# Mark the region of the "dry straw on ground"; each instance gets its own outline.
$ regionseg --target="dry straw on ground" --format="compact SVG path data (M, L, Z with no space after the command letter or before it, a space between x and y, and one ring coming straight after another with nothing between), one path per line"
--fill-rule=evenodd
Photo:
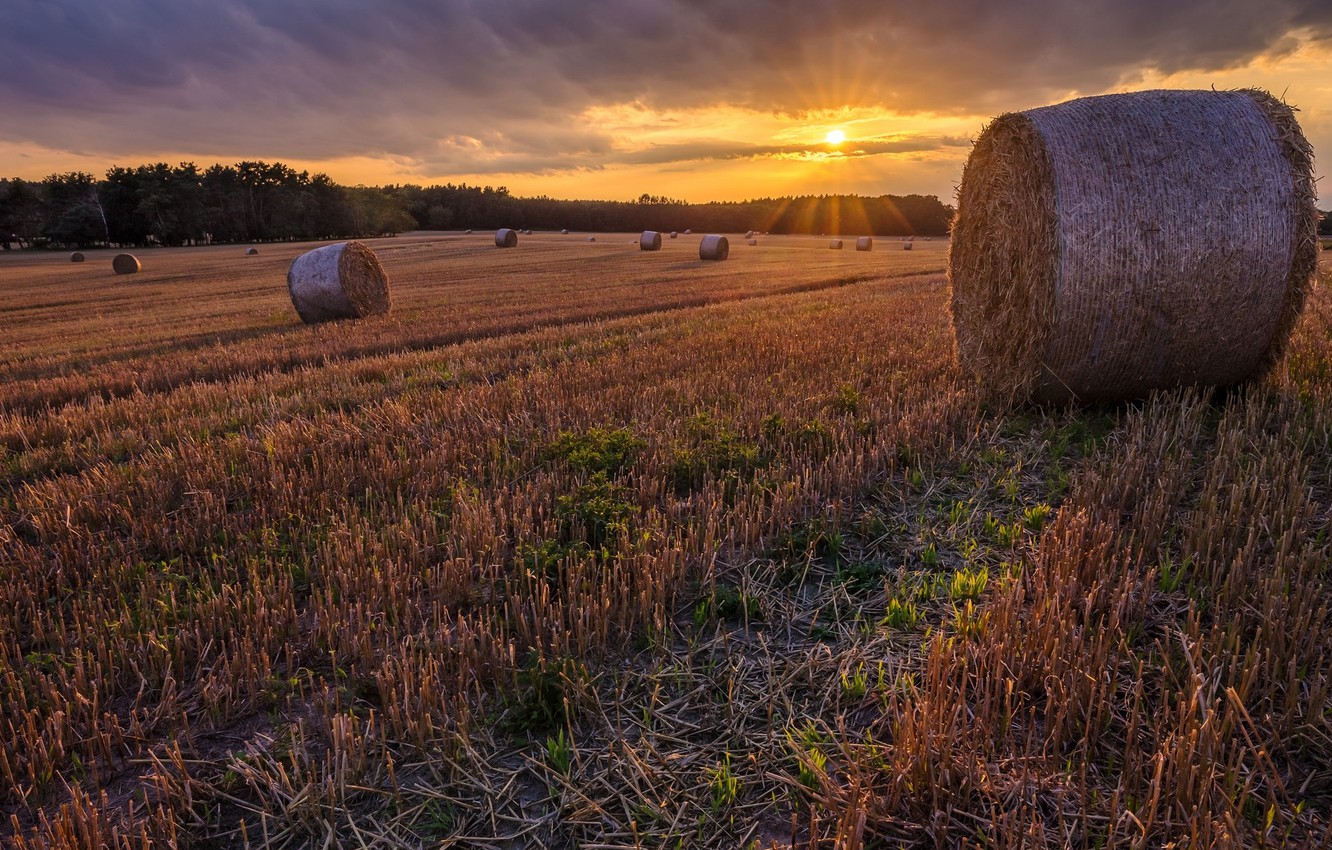
M873 241L871 237L865 236L857 238L855 248L858 251L872 251Z
M364 317L389 312L390 300L387 276L373 251L362 243L352 241L325 246L298 256L293 262L288 274L288 287L294 305L302 321L309 324L339 319Z
M131 254L125 253L116 255L113 259L112 266L115 273L119 275L128 275L138 273L141 269L141 264L137 257Z
M70 257L70 261L76 263L84 262L85 258L84 254L78 251L71 253Z
M662 238L660 232L652 231L644 231L639 238L639 242L640 250L647 251L656 251L660 250L662 243Z
M729 242L725 236L711 234L703 237L700 243L699 254L701 260L712 260L719 261L726 260L729 255Z
M508 228L501 228L495 232L495 243L496 247L505 248L512 248L517 246L518 242L518 234L515 230Z
M1261 91L1152 91L1088 98L996 118L979 137L963 174L949 258L953 317L961 366L1000 391L1041 401L1104 401L1140 396L1155 388L1188 385L1228 386L1260 375L1278 359L1304 303L1316 256L1312 152L1290 108Z

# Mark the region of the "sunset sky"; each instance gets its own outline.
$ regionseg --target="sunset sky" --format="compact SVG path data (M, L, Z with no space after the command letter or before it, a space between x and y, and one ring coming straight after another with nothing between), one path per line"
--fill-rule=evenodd
M464 182L507 186L514 194L625 200L646 192L696 202L806 193L933 193L950 202L972 139L991 116L1083 95L1148 88L1265 87L1294 105L1326 175L1332 160L1332 0L937 0L912 3L880 0L236 0L6 0L0 34L0 177L39 178L53 172L81 170L100 175L112 164L279 160L353 184Z

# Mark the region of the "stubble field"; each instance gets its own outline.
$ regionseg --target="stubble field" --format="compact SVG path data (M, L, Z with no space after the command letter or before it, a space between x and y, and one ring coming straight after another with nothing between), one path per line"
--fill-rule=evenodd
M759 847L1315 845L1327 841L1332 791L1332 592L1328 592L1332 497L1332 302L1320 286L1280 369L1260 386L1226 394L1172 393L1133 406L1045 410L995 405L957 372L946 309L945 242L879 240L869 254L806 237L733 238L729 262L700 263L695 235L641 253L628 234L536 235L498 251L487 233L372 241L394 286L390 316L310 328L299 324L285 290L285 269L307 245L150 250L138 276L113 276L109 254L0 256L0 828L16 847Z

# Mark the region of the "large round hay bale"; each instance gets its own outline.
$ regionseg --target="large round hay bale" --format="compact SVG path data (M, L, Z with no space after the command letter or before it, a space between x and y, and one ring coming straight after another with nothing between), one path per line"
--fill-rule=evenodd
M839 239L832 239L829 243L829 248L835 250L843 250L843 240Z
M508 228L501 228L496 231L494 239L496 247L505 248L512 248L517 246L518 242L518 234L515 230Z
M357 318L389 312L390 304L388 280L374 252L360 242L351 241L325 246L300 255L293 262L288 273L288 287L295 308L302 321L308 324L347 318Z
M873 241L872 237L867 236L857 237L855 245L855 251L872 251Z
M141 270L141 264L137 257L131 254L126 253L122 253L115 256L112 263L113 271L118 275L129 275L137 273Z
M673 239L677 239L678 237L678 232L676 231L671 231L669 235L669 238Z
M660 232L652 231L644 231L639 238L640 251L657 251L661 249L662 243L662 238Z
M70 261L74 263L80 263L85 261L85 256L82 252L75 251L70 254Z
M700 242L699 255L701 260L709 260L722 261L727 259L729 255L729 242L725 236L712 234L704 236Z
M1316 262L1312 154L1291 109L1264 91L1152 91L1087 98L998 117L980 134L963 173L949 252L951 306L961 366L1000 392L1046 401L1107 401L1141 396L1153 389L1189 385L1227 386L1260 375L1277 360L1300 313Z
M757 239L750 238L752 239L747 240L747 244L750 246L757 246L758 244Z
M245 252L245 256L255 256L259 254L258 248L253 247L249 247Z
M913 242L907 241L902 243L903 250L909 251L913 249Z

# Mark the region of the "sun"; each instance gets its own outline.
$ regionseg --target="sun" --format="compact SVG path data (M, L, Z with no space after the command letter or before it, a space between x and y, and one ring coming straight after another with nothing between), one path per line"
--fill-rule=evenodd
M845 139L845 133L840 129L834 129L827 132L825 139L828 144L835 146L841 144Z

